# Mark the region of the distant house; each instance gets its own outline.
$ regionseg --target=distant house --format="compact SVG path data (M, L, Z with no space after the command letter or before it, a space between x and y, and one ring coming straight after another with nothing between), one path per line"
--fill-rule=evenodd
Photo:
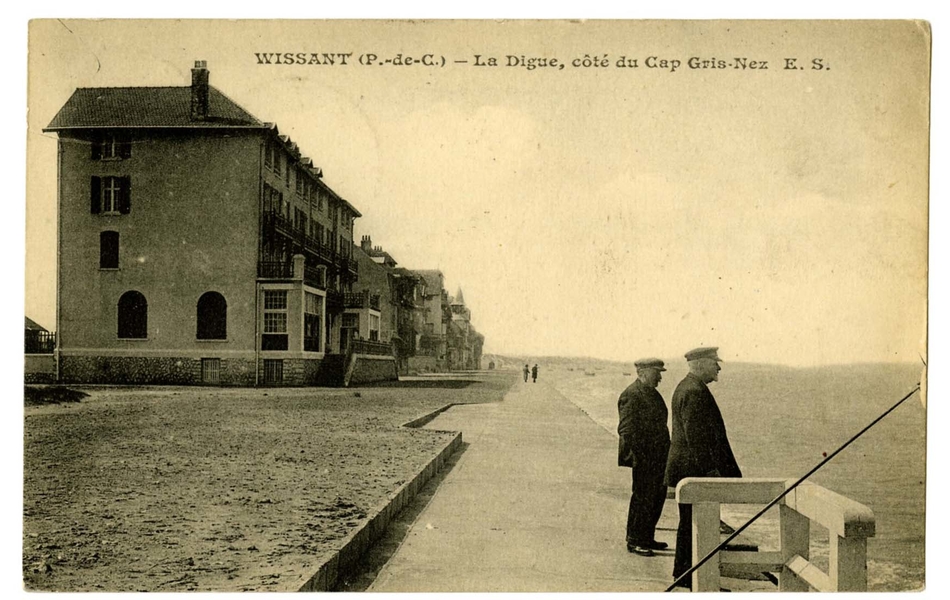
M409 360L409 369L415 371L444 371L447 367L447 325L451 320L448 294L444 288L444 276L440 270L417 270L413 272L424 281L424 295L422 299L422 313L421 328L418 351Z
M60 380L69 382L264 385L307 385L327 381L327 370L342 370L356 314L347 310L347 294L352 292L360 270L354 257L353 229L360 212L325 183L321 169L274 125L261 121L211 85L205 61L195 63L190 86L78 88L44 131L59 135L58 184L58 323Z
M390 344L400 373L407 373L409 357L415 356L422 328L423 298L425 291L425 282L423 278L399 266L396 260L379 246L373 246L371 235L363 235L356 254L360 269L360 279L356 287L362 288L370 302L378 312L378 327L367 330L370 339ZM370 326L374 323L371 317ZM364 335L362 328L359 334Z
M449 370L476 370L480 369L484 337L476 331L471 322L471 310L466 306L461 287L459 287L456 295L450 299L451 319L447 327L447 366Z
M28 317L25 317L25 354L53 354L55 347L55 335Z
M56 367L54 353L56 344L55 335L44 328L28 317L25 317L25 344L24 383L50 383L55 381Z
M28 317L25 317L25 331L32 331L47 332L49 331Z

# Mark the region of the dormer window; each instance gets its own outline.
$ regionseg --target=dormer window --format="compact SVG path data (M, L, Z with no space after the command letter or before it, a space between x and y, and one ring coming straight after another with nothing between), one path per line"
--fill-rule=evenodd
M128 134L114 133L100 135L92 141L92 160L116 160L127 159L131 157L131 141Z

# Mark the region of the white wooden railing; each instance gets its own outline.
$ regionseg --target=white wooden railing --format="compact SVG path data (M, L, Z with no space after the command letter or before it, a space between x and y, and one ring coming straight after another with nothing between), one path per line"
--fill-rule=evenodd
M867 591L866 538L875 536L875 522L871 509L820 486L806 482L800 485L779 501L780 547L779 551L721 551L692 574L691 590L696 591L720 591L720 575L741 578L765 572L778 573L780 591ZM676 488L676 502L692 505L692 533L693 561L697 562L720 544L720 508L722 504L749 504L766 505L787 490L796 480L721 478L686 478ZM829 566L827 574L809 561L810 525L812 520L829 530Z

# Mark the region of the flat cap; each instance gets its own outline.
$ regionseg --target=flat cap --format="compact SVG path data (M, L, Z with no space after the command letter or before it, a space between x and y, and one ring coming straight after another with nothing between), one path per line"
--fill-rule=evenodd
M635 361L634 365L638 369L644 369L649 368L656 369L660 371L667 371L664 367L664 363L662 360L654 358L646 358Z
M700 347L689 351L685 355L687 362L704 358L709 358L717 361L721 361L717 353L718 347Z

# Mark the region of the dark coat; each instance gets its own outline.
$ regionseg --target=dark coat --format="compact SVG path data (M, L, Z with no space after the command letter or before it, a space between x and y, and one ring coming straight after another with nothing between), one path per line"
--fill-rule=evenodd
M668 487L675 487L683 478L716 476L727 477L742 477L741 473L730 446L721 412L706 384L692 374L688 374L676 387L672 401L672 442L664 480Z
M621 393L618 402L619 421L618 430L619 438L618 466L632 467L635 459L638 466L649 466L658 470L659 474L663 474L670 445L670 437L667 425L668 409L662 397L657 390L641 383L638 378Z

